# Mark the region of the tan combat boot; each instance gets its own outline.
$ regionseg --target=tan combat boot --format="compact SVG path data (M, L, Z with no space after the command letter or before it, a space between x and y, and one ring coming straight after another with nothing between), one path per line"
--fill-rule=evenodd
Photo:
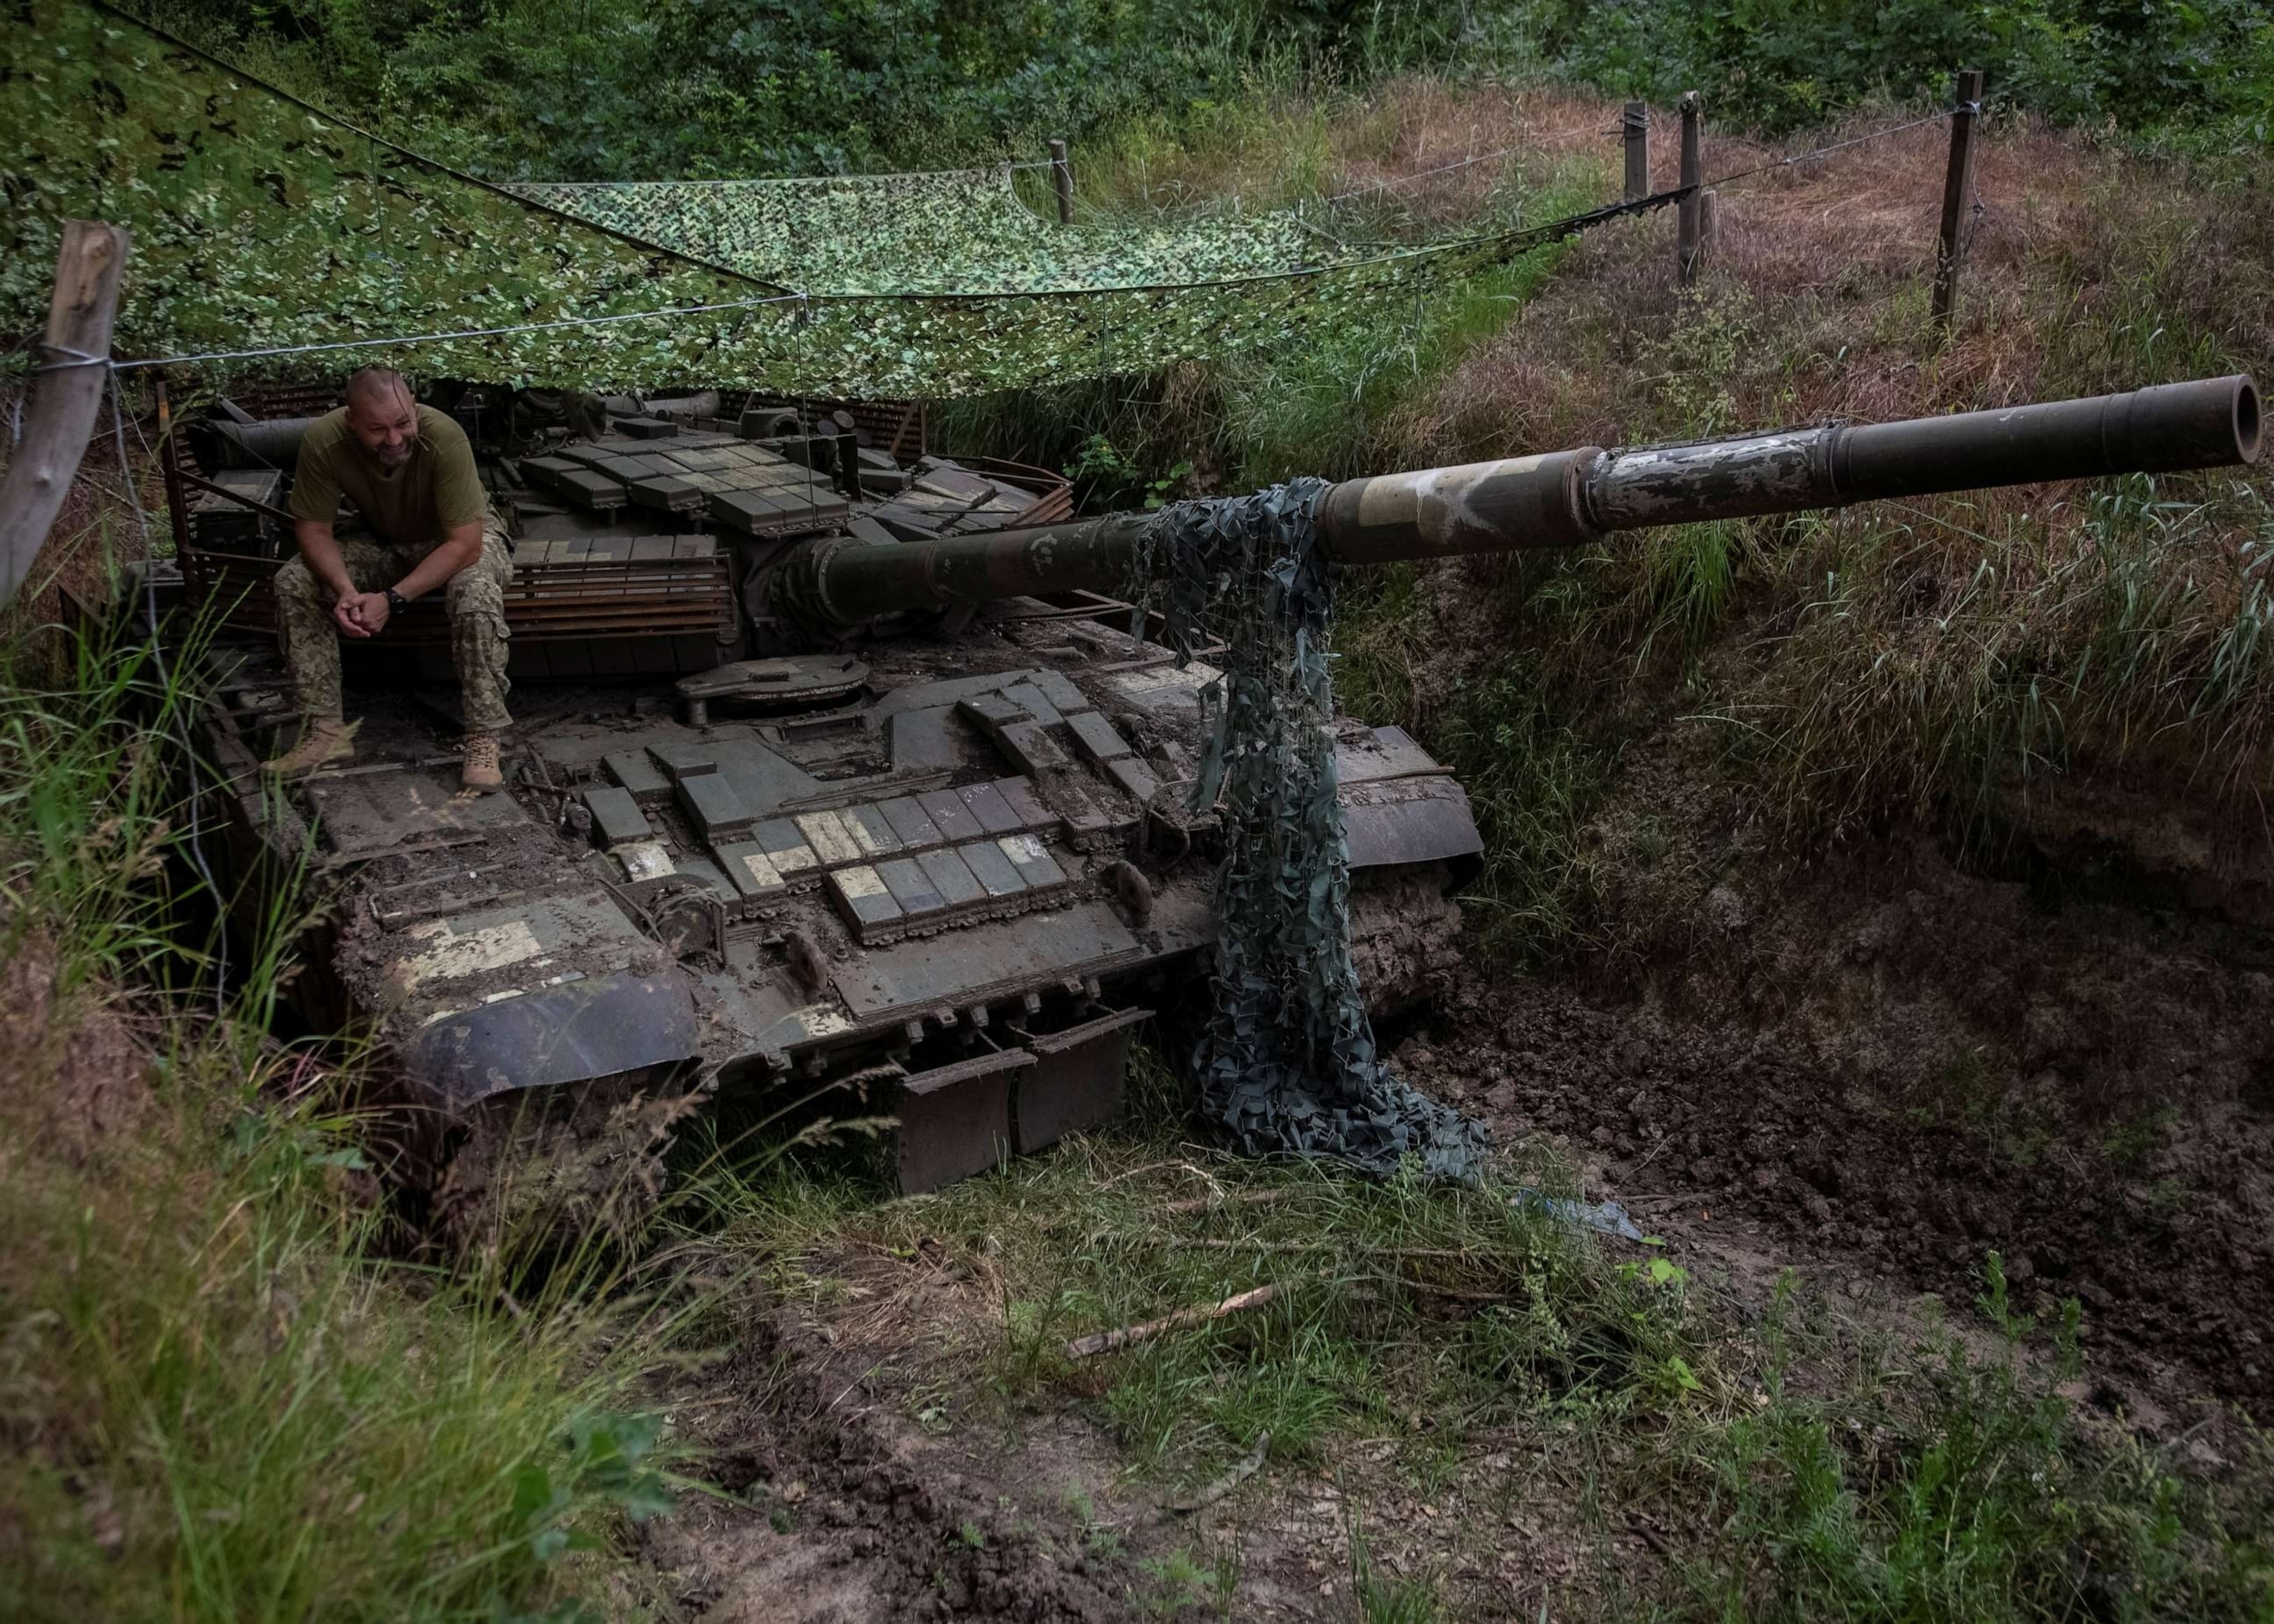
M290 750L261 764L264 771L290 778L304 778L325 767L353 762L356 756L355 738L361 723L349 724L336 717L315 717L305 718L298 740Z
M469 793L485 794L497 792L504 786L500 761L499 737L495 733L477 732L469 733L464 737L461 786Z

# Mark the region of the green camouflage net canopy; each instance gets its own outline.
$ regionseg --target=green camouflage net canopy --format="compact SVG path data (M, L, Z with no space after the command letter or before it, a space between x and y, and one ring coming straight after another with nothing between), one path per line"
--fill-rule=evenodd
M19 0L0 89L0 318L15 338L30 338L43 323L62 220L84 216L125 225L134 237L113 348L120 357L189 357L204 382L309 379L380 360L425 377L609 392L707 385L839 397L935 399L1152 370L1181 361L1284 346L1314 324L1451 285L1540 240L1533 233L1303 266L1286 218L1234 218L1158 232L1040 227L1000 174L905 188L895 182L764 184L765 197L805 197L803 234L779 249L764 244L764 219L715 201L668 221L617 218L585 188L574 214L445 168L261 84L120 12L82 0ZM825 223L883 216L900 222L888 244L818 246Z
M1012 164L983 169L882 177L593 184L517 184L509 188L516 196L749 274L817 294L971 295L1122 290L1315 270L1321 237L1305 230L1291 213L1216 214L1154 224L1056 224L1040 220L1016 192Z
M1399 1079L1377 1053L1352 955L1347 845L1337 793L1329 643L1335 568L1319 545L1314 515L1327 481L1302 478L1245 499L1176 503L1149 523L1137 573L1141 582L1160 580L1164 641L1184 660L1217 641L1224 675L1202 691L1211 733L1187 806L1200 811L1223 801L1226 853L1214 886L1219 923L1211 1014L1193 1055L1202 1112L1241 1153L1329 1157L1383 1175L1411 1156L1431 1176L1465 1178L1480 1172L1485 1140L1478 1125Z

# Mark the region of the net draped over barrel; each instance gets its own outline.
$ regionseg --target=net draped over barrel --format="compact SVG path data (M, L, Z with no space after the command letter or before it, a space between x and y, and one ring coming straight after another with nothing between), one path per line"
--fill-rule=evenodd
M1429 1175L1466 1178L1479 1172L1485 1148L1478 1125L1399 1079L1377 1052L1352 955L1347 847L1337 794L1329 643L1335 567L1320 545L1314 514L1327 481L1301 478L1244 499L1173 504L1148 524L1137 567L1141 599L1157 598L1166 623L1162 637L1185 660L1207 645L1224 674L1202 691L1210 736L1187 806L1198 812L1221 804L1226 852L1214 886L1218 922L1212 1007L1193 1057L1203 1113L1240 1152L1332 1157L1374 1173L1392 1173L1410 1156Z

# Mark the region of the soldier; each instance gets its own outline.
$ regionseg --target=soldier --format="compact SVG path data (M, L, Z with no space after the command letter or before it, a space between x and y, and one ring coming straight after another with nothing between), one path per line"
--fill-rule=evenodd
M468 792L491 793L502 787L498 735L511 725L506 706L508 638L503 592L512 570L509 545L491 509L464 431L443 413L418 404L399 372L373 365L348 380L345 407L312 423L299 451L290 501L300 556L281 568L274 580L285 656L303 725L296 747L265 767L292 778L354 758L356 729L343 716L339 636L363 639L379 635L408 603L438 589L444 590L466 722L462 780ZM342 497L353 500L362 529L335 536Z

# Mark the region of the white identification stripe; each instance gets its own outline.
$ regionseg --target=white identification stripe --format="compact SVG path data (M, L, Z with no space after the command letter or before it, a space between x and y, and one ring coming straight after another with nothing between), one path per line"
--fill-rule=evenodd
M1020 834L1004 837L998 841L998 846L1013 862L1021 866L1030 865L1045 855L1045 849L1042 842L1032 835Z
M815 1004L794 1012L790 1019L799 1022L809 1039L817 1039L832 1035L849 1029L852 1024L845 1016L828 1005Z
M889 846L877 838L860 819L848 811L840 815L840 822L859 846L863 854L871 855L888 853L897 849L897 844Z
M863 898L887 893L887 887L875 869L865 865L844 868L835 872L832 877L847 898Z
M810 847L802 844L768 853L770 861L779 874L786 876L816 867L818 860Z
M539 958L545 951L527 921L517 920L460 934L445 920L418 927L407 934L431 944L397 964L391 976L402 996L407 996L427 981L448 981L503 968Z
M768 889L783 884L781 874L764 853L750 853L743 855L742 862L747 873L754 883L761 889Z
M833 811L801 815L794 820L822 863L833 864L858 861L863 854L862 847L847 831L845 824Z

